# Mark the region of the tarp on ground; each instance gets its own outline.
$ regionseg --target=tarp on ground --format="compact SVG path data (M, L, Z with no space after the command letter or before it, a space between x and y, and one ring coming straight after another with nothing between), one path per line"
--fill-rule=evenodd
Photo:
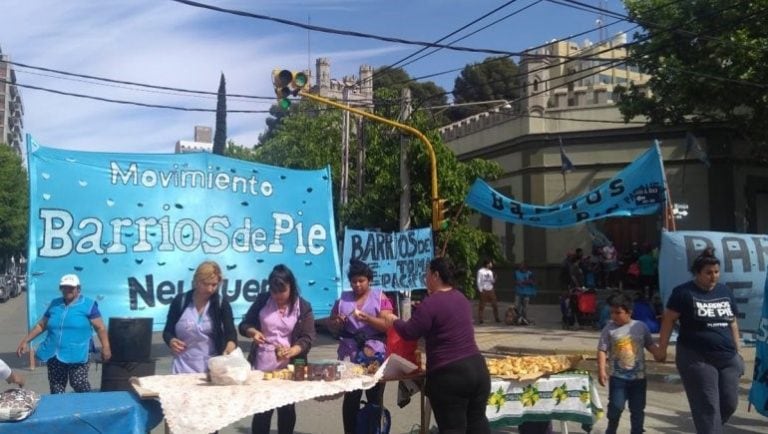
M540 227L557 228L571 226L589 221L611 217L624 217L655 214L661 210L666 197L663 166L658 143L654 145L613 177L589 192L572 199L553 205L537 205L520 202L502 195L480 178L475 181L465 201L468 206L487 216L511 223Z
M83 294L96 299L104 317L153 317L155 331L165 323L168 306L176 293L191 289L193 273L201 261L216 260L223 269L224 277L220 290L232 304L236 318L242 316L258 294L267 290L267 276L276 264L287 264L296 274L302 295L310 301L318 317L327 316L340 291L341 282L333 214L330 170L291 170L204 153L182 154L135 154L80 152L39 146L28 136L28 156L30 189L29 274L28 318L31 326L41 317L50 301L62 295L57 287L62 274L74 273L80 276Z

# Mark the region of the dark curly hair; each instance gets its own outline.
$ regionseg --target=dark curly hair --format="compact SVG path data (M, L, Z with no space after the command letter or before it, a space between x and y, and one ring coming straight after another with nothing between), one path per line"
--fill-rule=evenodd
M358 276L362 276L366 277L369 281L373 281L373 272L369 265L362 261L355 259L351 259L349 263L349 270L347 276L350 281L352 278Z
M693 274L697 274L703 270L707 266L716 265L720 266L720 260L715 256L714 252L714 248L708 246L699 256L695 258L691 266L690 270Z

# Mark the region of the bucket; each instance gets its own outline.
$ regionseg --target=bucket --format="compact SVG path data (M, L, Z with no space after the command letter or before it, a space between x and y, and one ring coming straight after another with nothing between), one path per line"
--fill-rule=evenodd
M140 362L115 362L111 361L103 363L102 367L101 392L112 391L132 391L133 389L129 381L131 377L141 377L153 375L155 374L156 359Z
M116 362L144 362L149 361L151 351L153 318L109 318L108 335L112 353L111 361Z

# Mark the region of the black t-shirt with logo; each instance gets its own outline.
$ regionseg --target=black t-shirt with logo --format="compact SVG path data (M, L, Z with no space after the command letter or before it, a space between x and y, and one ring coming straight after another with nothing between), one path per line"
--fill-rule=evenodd
M701 290L692 280L674 288L672 293L667 302L667 308L680 313L679 321L680 325L678 344L698 352L708 359L727 360L735 355L736 349L731 330L731 323L736 320L738 313L737 306L731 290L723 284L718 284L710 291Z

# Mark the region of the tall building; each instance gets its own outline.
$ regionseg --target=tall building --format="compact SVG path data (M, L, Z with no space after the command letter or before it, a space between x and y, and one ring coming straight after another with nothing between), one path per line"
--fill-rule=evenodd
M211 153L213 149L212 128L205 126L195 126L194 133L194 141L182 140L177 141L175 148L175 153L179 154L182 153L205 152Z
M368 65L361 65L359 68L359 77L351 76L345 76L340 80L331 78L330 65L329 59L325 58L318 58L316 61L316 80L314 85L311 90L319 96L340 101L347 101L353 106L367 108L373 108L373 68Z
M0 46L0 143L5 143L20 155L22 155L23 136L23 117L24 111L21 96L19 89L15 84L16 81L15 72L11 64L7 63L9 57L2 53L2 49Z

